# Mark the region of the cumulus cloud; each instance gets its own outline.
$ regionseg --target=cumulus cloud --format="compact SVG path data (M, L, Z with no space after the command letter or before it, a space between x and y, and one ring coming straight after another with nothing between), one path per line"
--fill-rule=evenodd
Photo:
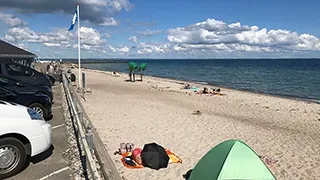
M43 43L45 46L50 47L59 47L62 46L58 43Z
M212 19L208 19L205 21L201 22L185 27L180 27L173 29L169 29L167 38L170 42L178 44L185 44L185 48L183 48L176 46L175 50L179 51L187 48L207 48L219 50L234 51L243 51L266 52L286 50L303 50L320 51L320 39L310 34L300 34L286 30L268 30L265 28L260 29L259 27L255 26L242 25L239 22L230 24L226 24L225 22Z
M102 26L118 26L119 24L119 22L117 21L112 17L108 18L104 18L102 23L99 24Z
M0 1L0 7L9 8L15 10L20 13L34 14L35 13L48 13L61 12L67 14L71 16L74 12L77 4L81 4L80 5L81 20L87 20L91 22L96 24L107 25L115 25L116 21L112 18L112 14L117 13L123 10L129 11L133 6L128 0L66 0L68 1L62 0L34 0L30 1L24 0L12 0L8 1Z
M138 41L138 37L136 36L132 36L130 37L129 37L128 41L129 39L129 41L137 43Z
M38 33L34 31L27 27L16 27L8 29L7 33L4 37L5 40L16 43L22 42L39 43L47 43L44 45L49 46L55 43L58 43L62 45L69 44L74 38L75 37L71 32L59 29L55 29L54 32L42 33Z
M130 48L126 46L118 48L116 48L117 52L124 53L128 53L130 50Z
M33 43L41 43L45 46L50 47L78 47L72 44L77 41L75 36L76 32L72 33L63 29L54 29L53 32L42 33L38 33L34 31L27 27L16 27L8 29L6 36L4 36L4 40L14 43L26 42ZM101 37L101 35L96 29L87 27L80 27L81 37L81 48L88 50L96 50L100 48L105 42Z
M137 51L136 49L137 54L143 55L148 54L153 54L151 53L158 54L164 54L170 52L171 45L168 43L139 43L138 47L137 45Z
M96 29L88 27L82 27L81 26L80 31L81 37L80 35L81 40L81 44L86 45L92 46L100 45L105 42L101 39L101 36L99 32Z
M143 36L150 36L157 35L163 32L162 30L146 30L141 32L139 31L136 33Z
M0 12L0 21L4 21L3 22L11 27L23 26L27 25L27 23L21 19L17 17L10 14L7 14Z

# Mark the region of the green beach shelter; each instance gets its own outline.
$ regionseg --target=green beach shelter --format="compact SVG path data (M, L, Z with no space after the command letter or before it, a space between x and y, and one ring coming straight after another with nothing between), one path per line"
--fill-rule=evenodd
M249 146L242 142L237 140L227 140L217 145L201 158L192 171L188 180L277 180L270 171L257 155Z

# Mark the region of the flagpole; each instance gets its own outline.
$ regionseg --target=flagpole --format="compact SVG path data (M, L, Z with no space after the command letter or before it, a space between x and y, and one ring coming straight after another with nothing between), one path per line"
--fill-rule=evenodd
M79 73L78 71L79 75L78 77L79 83L79 90L83 89L82 88L81 83L82 82L81 79L82 79L81 76L81 67L80 52L80 9L78 4L77 7L77 12L78 28L78 65L79 71L78 69Z

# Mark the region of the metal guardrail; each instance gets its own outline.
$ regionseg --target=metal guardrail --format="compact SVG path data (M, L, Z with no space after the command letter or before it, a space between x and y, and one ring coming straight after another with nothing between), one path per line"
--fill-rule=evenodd
M86 156L87 162L89 165L90 171L93 179L118 180L122 180L120 175L103 143L95 129L93 125L85 111L79 98L72 87L70 86L70 82L67 74L63 71L63 84L66 94L69 106L69 108L79 130L78 135L83 145ZM97 163L101 166L97 169ZM85 77L83 83L85 87ZM83 72L83 77L86 75ZM98 173L101 172L101 175Z
M63 85L66 96L67 102L76 127L76 132L77 141L81 142L82 149L84 152L85 157L84 160L86 165L84 168L88 167L90 172L91 178L89 179L97 180L101 180L105 179L105 178L101 176L99 172L98 165L97 165L94 153L94 147L92 134L91 127L86 125L89 123L84 122L82 110L81 109L75 98L73 90L70 86L69 81L65 73L63 73ZM87 168L83 170L87 173Z

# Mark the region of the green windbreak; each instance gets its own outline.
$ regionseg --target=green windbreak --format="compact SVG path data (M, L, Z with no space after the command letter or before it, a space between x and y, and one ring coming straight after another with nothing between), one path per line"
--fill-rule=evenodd
M235 142L231 140L230 141L226 141L216 146L212 149L203 157L201 159L197 164L193 170L189 179L190 180L214 180L218 179L220 172L220 171L223 167L223 165L231 149Z
M253 150L243 143L239 141L237 141L233 146L225 162L218 178L218 180L224 180L228 179L229 180L233 179L250 180L275 180L274 176L272 174L266 166L260 159Z
M216 146L207 153L197 164L193 170L189 179L190 180L275 180L275 178L269 170L252 149L241 141L233 140L228 140L223 142Z

